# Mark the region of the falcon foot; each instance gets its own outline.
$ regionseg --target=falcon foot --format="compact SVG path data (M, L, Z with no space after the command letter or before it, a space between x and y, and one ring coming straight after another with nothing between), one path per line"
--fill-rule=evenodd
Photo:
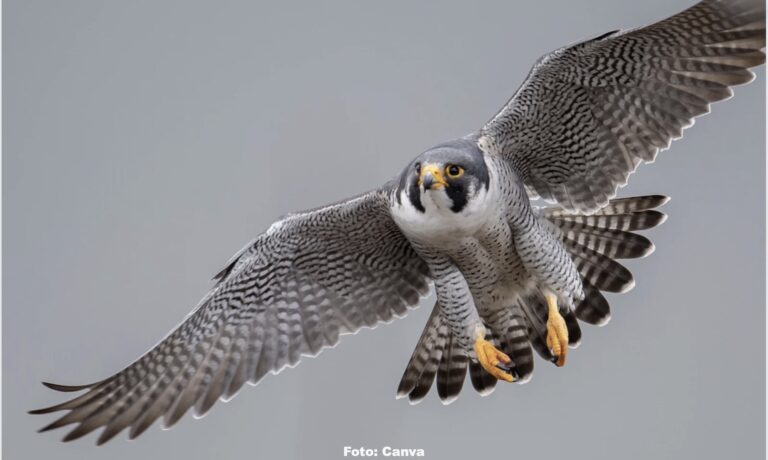
M498 379L513 383L515 377L496 366L500 364L510 364L511 360L508 355L499 350L491 343L487 341L481 336L476 338L474 349L478 360L482 367L490 374Z
M557 297L551 293L545 294L548 306L547 333L546 343L555 358L555 363L559 368L565 364L568 351L568 332L565 321L559 312L557 304Z

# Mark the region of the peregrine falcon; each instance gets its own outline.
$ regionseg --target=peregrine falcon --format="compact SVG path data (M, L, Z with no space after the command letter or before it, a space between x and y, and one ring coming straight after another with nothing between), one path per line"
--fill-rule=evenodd
M518 91L484 127L466 136L439 144L419 155L396 177L379 188L341 202L283 217L248 244L214 277L215 285L180 325L138 360L103 381L77 386L44 383L53 390L85 393L34 413L67 412L40 431L76 424L63 440L74 440L103 427L96 443L103 444L128 427L130 439L137 437L162 415L165 426L173 426L192 406L197 415L205 414L217 400L231 399L245 383L253 384L335 344L341 336L406 315L433 286L437 300L402 377L397 395L418 403L434 384L443 403L457 398L468 375L474 390L487 395L499 381L525 383L534 369L533 351L557 366L565 365L569 351L581 341L580 322L603 326L610 318L610 308L602 292L625 292L634 286L633 275L615 259L643 257L655 248L649 240L635 232L658 226L666 217L656 209L668 199L659 195L616 199L616 192L641 163L650 162L714 103L731 97L731 86L748 83L755 77L749 69L764 63L765 7L760 0L705 0L663 21L629 31L614 31L550 52L537 61Z

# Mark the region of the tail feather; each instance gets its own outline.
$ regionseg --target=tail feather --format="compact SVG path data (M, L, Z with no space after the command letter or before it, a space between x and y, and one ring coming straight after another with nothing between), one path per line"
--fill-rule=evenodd
M569 223L580 224L584 226L599 229L626 231L639 231L649 229L657 226L663 223L667 217L664 213L653 210L647 210L626 214L604 215L589 215L561 214L557 215L556 219L550 217L550 220L556 220L558 225L563 228L567 228ZM545 216L550 216L545 211Z
M568 344L570 348L574 348L578 346L581 342L582 334L581 329L578 322L577 317L574 312L569 308L563 315L566 325L568 332Z
M661 206L665 204L669 201L669 197L662 195L647 195L649 196L630 197L610 200L606 206L596 211L591 215L613 215L633 213L653 209Z
M428 393L434 381L445 347L449 333L446 325L442 325L439 329L438 334L438 338L420 375L413 390L408 395L410 403L415 404L421 401Z
M478 362L470 361L469 366L470 379L474 388L481 396L485 396L493 392L497 383L497 379L484 370Z
M596 251L608 257L620 259L639 258L650 254L654 249L653 243L644 236L626 231L596 228L588 225L565 221L561 224L562 238Z
M569 240L564 240L565 247L571 252L572 259L584 281L588 282L599 289L607 292L622 293L629 291L635 284L633 276L629 270L611 258L591 249Z
M521 299L518 303L518 306L523 313L528 327L528 337L532 347L542 359L552 362L555 358L549 349L546 343L547 330L546 326L547 316L547 306L542 296L538 295L532 295L525 299Z
M578 319L589 324L600 326L607 324L610 319L610 306L605 298L599 290L587 282L584 282L584 292L585 296L583 300L575 306L575 314Z
M407 396L415 389L424 370L431 356L433 348L442 347L438 340L439 330L443 325L443 321L436 304L431 314L403 374L397 392L397 397L400 398Z
M602 208L588 215L580 214L577 212L568 211L562 208L556 206L542 209L543 215L549 219L565 217L569 218L577 216L587 217L600 216L613 216L638 213L657 208L667 203L670 198L663 195L649 195L615 199L610 200L608 204Z
M449 336L447 344L437 372L437 391L440 398L443 403L448 404L454 401L458 396L462 388L467 372L468 357L458 347L452 336Z
M534 361L528 334L528 328L525 320L521 317L519 312L512 310L505 310L505 315L489 325L494 334L498 336L498 343L501 350L511 358L510 372L514 377L516 383L524 383L528 381L533 373L534 365Z

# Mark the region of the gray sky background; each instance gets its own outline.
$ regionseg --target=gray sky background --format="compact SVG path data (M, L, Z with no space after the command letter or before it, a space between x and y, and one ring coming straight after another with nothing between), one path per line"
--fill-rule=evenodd
M650 258L626 263L636 276L638 286L627 295L611 296L614 317L606 328L583 326L584 341L562 370L539 360L532 382L522 386L501 385L486 399L466 390L455 404L443 407L433 393L418 407L394 399L396 386L429 312L423 307L393 324L345 338L338 347L241 393L232 403L218 404L203 421L185 417L173 430L162 432L157 424L136 441L127 443L124 434L100 449L93 445L96 435L67 445L58 441L67 432L34 433L54 417L26 415L27 410L59 402L63 398L39 385L40 380L77 384L103 379L141 355L183 318L209 288L209 279L234 252L283 213L324 204L370 189L398 173L411 158L432 145L477 129L511 96L539 54L615 28L638 26L677 12L693 1L568 0L524 2L317 2L270 4L242 1L134 1L130 2L9 0L3 1L3 454L6 459L267 458L341 459L343 446L423 448L432 459L503 458L632 459L765 459L765 202L765 73L712 111L652 165L641 168L621 195L664 193L672 196L665 225L647 233L658 248Z

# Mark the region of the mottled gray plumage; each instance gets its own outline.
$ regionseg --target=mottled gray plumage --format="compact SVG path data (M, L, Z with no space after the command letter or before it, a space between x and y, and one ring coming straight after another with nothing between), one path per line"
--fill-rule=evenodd
M354 332L406 314L428 290L428 269L390 218L387 193L381 189L335 205L285 217L252 242L218 276L218 283L181 325L144 356L120 372L102 381L82 387L50 386L61 391L89 389L83 396L38 412L70 410L67 415L44 428L49 429L77 422L79 426L64 439L74 439L104 425L98 443L105 442L126 427L130 427L130 438L136 437L161 416L170 427L193 405L197 414L204 414L218 398L230 398L247 382L255 384L265 375L296 364L303 355L313 356L324 348L335 345L341 334Z
M659 150L667 148L672 140L681 137L683 129L692 125L695 117L709 112L709 104L732 96L730 86L748 83L755 77L748 68L764 63L765 29L765 4L760 0L705 0L681 13L649 26L627 31L619 31L557 50L542 57L534 66L525 82L504 108L482 129L483 143L488 151L501 155L512 163L531 192L571 210L593 211L604 205L642 161L653 161Z
M510 358L498 364L521 384L531 377L534 366L533 350L547 360L558 360L551 341L551 316L561 316L570 346L577 346L582 336L578 321L603 326L610 318L610 306L601 292L625 292L635 284L632 274L614 259L644 257L654 249L650 240L636 233L661 224L666 216L655 209L667 200L663 195L614 199L617 190L641 162L650 161L713 103L732 95L729 87L752 80L749 68L763 63L765 7L756 0L705 0L676 16L640 29L608 34L552 52L539 60L519 90L502 110L478 132L434 147L412 161L398 178L378 189L349 200L282 218L240 251L215 278L217 284L188 317L162 341L134 363L105 380L82 386L45 385L60 391L87 391L76 398L33 413L68 412L42 430L76 424L64 439L71 440L103 427L97 443L107 442L125 428L135 438L161 416L170 427L191 408L204 415L218 399L230 399L246 382L255 384L268 373L276 373L337 343L340 335L404 316L433 285L438 299L401 379L397 393L415 403L424 398L435 382L440 399L448 403L458 396L468 375L475 391L488 395L498 383L492 368L483 366L477 343L485 340ZM530 201L537 196L558 204L537 209Z

